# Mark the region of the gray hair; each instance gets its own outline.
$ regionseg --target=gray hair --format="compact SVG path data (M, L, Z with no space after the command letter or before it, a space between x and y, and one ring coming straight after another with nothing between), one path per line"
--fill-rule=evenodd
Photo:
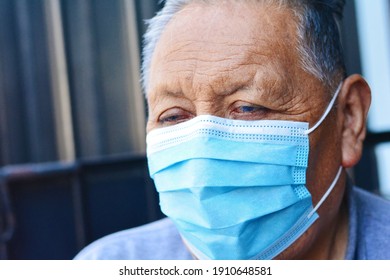
M301 65L304 70L315 77L324 84L329 91L334 91L346 74L340 37L340 32L339 28L345 0L253 0L258 2L270 4L277 4L281 7L285 7L292 10L297 19L297 35L298 39L297 50L301 57ZM148 29L144 36L144 40L142 68L142 85L146 95L149 88L149 74L152 57L156 46L164 29L173 16L181 10L188 4L195 1L210 2L214 2L211 0L166 0L163 8L152 19L148 21Z

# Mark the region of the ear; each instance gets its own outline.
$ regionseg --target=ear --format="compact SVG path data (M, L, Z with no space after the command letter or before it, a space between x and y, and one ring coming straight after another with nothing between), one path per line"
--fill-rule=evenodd
M342 159L342 166L345 168L353 167L360 159L362 154L363 144L366 134L366 126L367 116L371 101L371 92L369 86L362 76L354 74L345 79L342 86L338 102L338 110L342 127L342 141L341 145Z

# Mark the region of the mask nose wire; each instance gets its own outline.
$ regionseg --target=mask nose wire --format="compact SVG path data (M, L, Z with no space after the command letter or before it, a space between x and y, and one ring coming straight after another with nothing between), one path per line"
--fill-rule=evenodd
M330 111L332 109L335 102L341 89L343 82L340 82L340 83L337 89L328 106L323 114L317 123L312 127L304 132L307 135L314 131L324 120L326 118Z

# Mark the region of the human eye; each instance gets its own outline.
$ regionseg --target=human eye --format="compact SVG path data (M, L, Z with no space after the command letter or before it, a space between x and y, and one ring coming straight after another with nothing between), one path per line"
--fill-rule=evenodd
M167 126L177 124L188 120L192 118L193 118L193 114L181 108L172 108L165 111L159 116L158 120L159 124L163 126Z
M260 109L256 106L252 106L246 105L245 106L241 106L236 109L237 112L244 113L252 113L259 110Z
M263 118L271 111L270 109L263 106L244 102L239 101L241 102L236 102L233 106L231 113L233 116L233 118L240 119L259 119Z

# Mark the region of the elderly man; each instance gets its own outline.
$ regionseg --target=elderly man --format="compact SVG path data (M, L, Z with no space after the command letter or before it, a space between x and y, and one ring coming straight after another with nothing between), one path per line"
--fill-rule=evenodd
M354 166L360 159L366 131L365 125L371 97L368 85L360 75L346 76L343 61L338 28L344 1L310 0L203 0L168 0L163 9L150 23L145 42L143 69L143 80L149 111L147 142L149 169L160 196L160 205L167 218L157 222L111 235L96 242L81 252L75 259L368 259L390 259L390 243L386 238L390 230L389 203L352 186L345 170Z

